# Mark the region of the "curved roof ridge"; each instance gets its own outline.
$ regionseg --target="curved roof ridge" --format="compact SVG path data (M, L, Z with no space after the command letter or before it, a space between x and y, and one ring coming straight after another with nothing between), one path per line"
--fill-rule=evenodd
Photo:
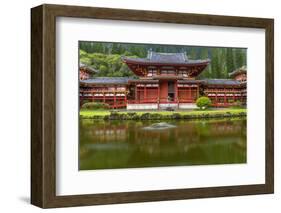
M240 81L232 79L204 79L201 81L203 81L207 84L216 84L231 85L240 85L241 83Z
M95 77L93 78L86 79L84 80L80 80L81 83L98 84L127 84L129 80L133 80L135 78L131 77Z
M176 52L172 53L162 52L158 52L150 50L148 52L148 57L147 55L148 60L153 61L160 61L158 62L165 61L182 62L186 62L186 54L183 52Z
M247 66L245 65L241 66L243 67L238 68L231 72L229 74L230 77L234 77L238 74L243 73L247 73Z

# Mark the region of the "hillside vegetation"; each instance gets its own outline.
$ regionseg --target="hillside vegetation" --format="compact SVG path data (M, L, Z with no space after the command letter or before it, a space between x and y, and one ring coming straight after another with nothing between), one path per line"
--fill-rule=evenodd
M246 58L247 50L244 48L201 47L170 45L142 44L109 43L108 43L96 42L79 42L80 63L81 62L100 71L95 76L108 77L116 77L135 76L122 61L120 56L127 56L137 58L146 58L148 49L158 52L165 52L169 53L178 52L186 52L189 59L211 59L211 63L199 77L200 78L229 78L229 73L236 69L246 65Z

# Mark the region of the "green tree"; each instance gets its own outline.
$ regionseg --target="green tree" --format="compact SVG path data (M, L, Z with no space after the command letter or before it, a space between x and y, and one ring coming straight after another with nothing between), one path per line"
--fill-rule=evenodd
M98 69L99 71L98 75L101 76L107 76L108 72L108 69L105 65L101 64Z
M201 97L199 97L196 101L197 108L198 107L201 109L205 109L209 107L210 105L211 107L211 102L210 98L203 96Z
M246 58L245 56L244 49L236 49L236 68L242 67L242 66L246 65Z
M190 59L196 59L197 57L197 52L195 48L191 48L191 50L189 56Z
M203 72L200 77L201 79L204 78L210 78L210 77L212 74L211 66L209 65L208 65ZM200 59L208 59L209 57L209 48L203 48L200 52Z
M226 61L227 71L228 73L232 72L235 68L234 61L233 53L233 49L231 48L227 48L226 55L227 53L226 57Z
M220 78L220 71L219 56L218 49L216 48L212 48L211 51L211 64L212 76L210 77L215 78Z

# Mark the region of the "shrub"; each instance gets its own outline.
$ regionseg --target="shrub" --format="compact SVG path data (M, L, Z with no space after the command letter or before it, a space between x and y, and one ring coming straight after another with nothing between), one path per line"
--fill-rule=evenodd
M87 100L83 100L81 101L81 105L82 107L85 103L89 103L91 101Z
M181 114L177 113L173 113L172 116L173 119L181 119L182 118Z
M137 113L133 112L129 112L126 114L130 117L134 117Z
M119 120L120 118L120 114L118 112L112 111L111 110L109 117L110 120Z
M82 109L96 109L94 110L101 109L108 109L109 107L109 105L105 103L93 102L90 102L86 103L82 105Z
M197 108L198 106L200 109L204 109L208 108L211 104L211 102L210 98L203 96L201 97L199 97L196 101Z
M150 118L150 113L145 113L141 115L140 118L142 120L149 120Z

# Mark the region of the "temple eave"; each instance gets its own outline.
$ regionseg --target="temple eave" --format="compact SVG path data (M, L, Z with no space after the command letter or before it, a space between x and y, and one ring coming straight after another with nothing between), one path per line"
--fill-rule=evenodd
M171 62L162 62L146 61L148 62L139 61L129 60L127 59L123 61L129 66L132 65L153 66L165 66L182 67L187 67L202 66L206 66L211 62L208 60L203 60L205 61L190 63L192 62L183 62L179 63Z

